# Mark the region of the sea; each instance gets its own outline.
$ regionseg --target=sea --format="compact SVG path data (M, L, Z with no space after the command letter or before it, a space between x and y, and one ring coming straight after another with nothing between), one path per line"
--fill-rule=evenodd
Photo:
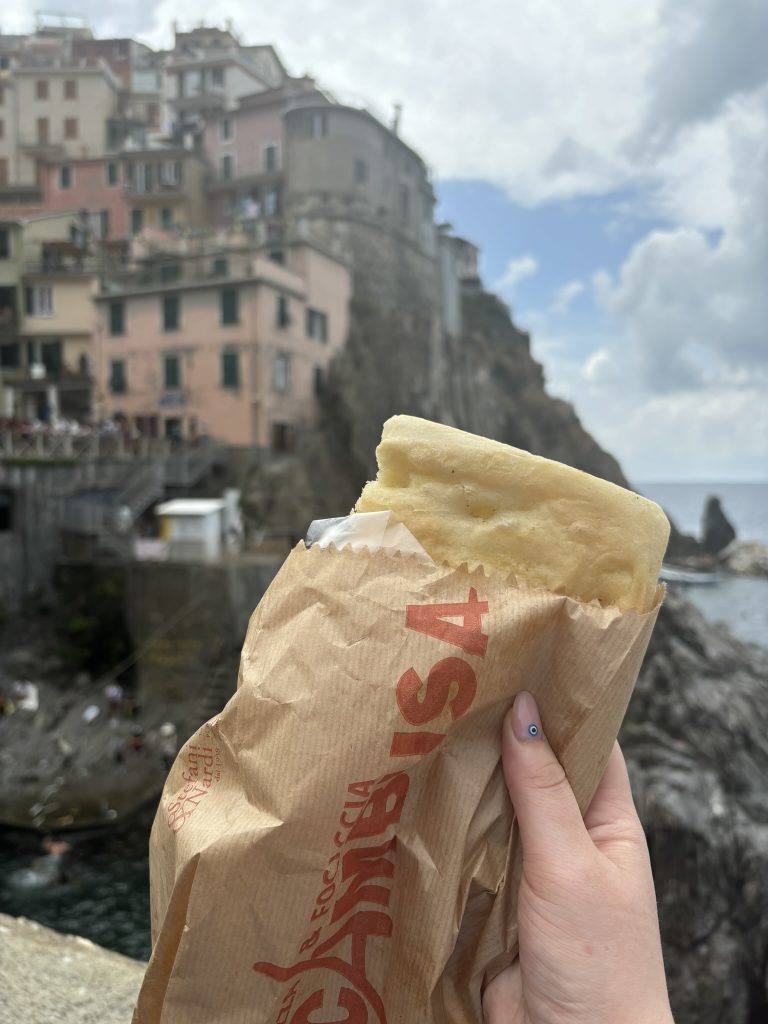
M52 884L47 883L45 865L40 866L40 839L32 833L0 832L0 912L31 918L57 930L82 935L102 945L138 959L147 959L150 951L149 912L148 839L154 808L147 808L132 820L109 832L67 835L72 848L66 857L64 874ZM636 486L639 491L662 505L681 531L699 536L702 511L707 496L717 494L740 539L768 543L768 483L645 483ZM724 577L714 585L685 587L687 596L712 620L725 623L740 639L768 646L768 580Z
M681 532L700 538L703 510L709 496L718 496L725 514L734 527L738 540L758 542L768 546L768 482L717 483L643 482L635 485L638 491L661 505ZM686 585L684 589L687 597L712 621L725 624L735 636L744 641L768 647L768 579L721 575L717 584Z

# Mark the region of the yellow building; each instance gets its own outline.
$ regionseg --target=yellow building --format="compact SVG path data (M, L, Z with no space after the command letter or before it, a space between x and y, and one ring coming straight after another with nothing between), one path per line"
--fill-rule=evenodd
M51 423L60 418L89 419L91 410L93 337L95 309L93 298L98 289L97 258L90 252L88 234L78 214L53 214L0 222L0 415L26 420L39 420Z

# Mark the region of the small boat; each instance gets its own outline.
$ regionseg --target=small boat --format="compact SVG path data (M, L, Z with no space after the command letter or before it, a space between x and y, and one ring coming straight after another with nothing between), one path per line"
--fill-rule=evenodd
M711 585L716 584L720 581L720 577L718 573L707 571L695 571L682 569L671 566L663 565L660 574L660 580L664 582L685 585Z

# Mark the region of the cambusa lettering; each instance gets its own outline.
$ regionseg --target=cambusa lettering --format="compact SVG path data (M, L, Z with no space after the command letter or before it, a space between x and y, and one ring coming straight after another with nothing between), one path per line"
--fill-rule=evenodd
M395 871L396 837L394 830L402 814L411 779L406 771L398 771L374 780L348 783L346 800L332 842L337 851L330 856L309 922L317 925L299 946L299 954L309 954L287 968L261 961L252 965L255 972L280 982L294 982L283 998L276 1024L312 1024L310 1014L342 1011L346 1014L326 1024L369 1024L371 1017L380 1024L388 1024L383 1000L367 975L367 943L375 938L391 938L394 923L388 910ZM407 726L423 726L433 721L447 709L454 721L469 711L477 692L475 669L461 657L443 657L431 667L424 681L413 667L404 671L394 688L398 709ZM484 658L489 636L482 631L482 616L489 612L488 602L480 600L475 588L471 588L466 602L406 606L405 627L459 648L467 655ZM390 747L390 757L421 756L435 749L446 736L440 732L395 730ZM318 972L318 986L297 1005L299 984L308 982ZM337 976L337 985L329 992L328 974ZM372 905L380 909L360 909L361 904ZM338 925L329 936L323 930Z

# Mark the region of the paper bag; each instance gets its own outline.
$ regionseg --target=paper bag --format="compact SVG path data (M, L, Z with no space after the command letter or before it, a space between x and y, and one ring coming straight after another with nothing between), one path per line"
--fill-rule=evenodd
M251 618L242 654L237 691L224 710L186 743L170 773L152 831L150 851L153 951L134 1016L134 1024L303 1024L346 1021L355 1024L473 1024L480 1021L482 987L516 956L516 895L521 863L514 818L500 769L500 726L517 690L530 689L539 703L545 730L584 809L594 792L624 714L657 613L625 614L475 572L438 566L413 557L302 545L292 552Z

